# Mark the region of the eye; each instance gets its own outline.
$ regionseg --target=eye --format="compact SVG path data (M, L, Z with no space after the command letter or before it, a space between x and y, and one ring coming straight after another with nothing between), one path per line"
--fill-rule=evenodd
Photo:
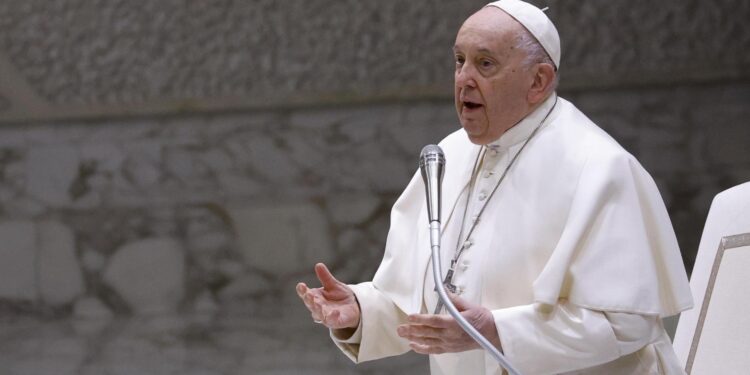
M454 57L456 65L460 66L464 64L466 58L460 55L457 55Z
M479 66L485 69L492 68L490 67L494 66L494 62L488 59L481 59L479 62Z

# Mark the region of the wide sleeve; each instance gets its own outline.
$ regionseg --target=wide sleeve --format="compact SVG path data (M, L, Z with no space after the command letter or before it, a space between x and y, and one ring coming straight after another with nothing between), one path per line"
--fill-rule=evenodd
M501 340L504 353L508 360L524 374L555 374L588 368L613 361L620 357L636 352L657 338L663 330L658 316L622 313L608 313L587 309L564 301L554 306L526 305L492 311Z
M554 306L561 298L577 305L599 311L624 312L669 316L691 307L692 300L685 270L668 214L653 180L632 156L624 152L613 152L606 149L590 151L579 177L562 233L549 259L533 285L535 302Z
M402 354L410 350L408 341L398 336L396 330L397 326L406 322L407 315L396 306L393 302L370 282L349 286L355 294L360 306L361 312L360 324L350 337L342 337L339 330L331 330L331 338L347 357L356 363Z

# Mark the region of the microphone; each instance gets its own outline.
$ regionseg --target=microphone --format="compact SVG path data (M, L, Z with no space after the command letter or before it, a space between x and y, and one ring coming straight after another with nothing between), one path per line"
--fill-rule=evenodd
M444 173L445 161L444 153L439 146L430 144L424 147L421 151L419 165L425 187L429 224L433 277L439 299L435 314L439 313L444 306L465 332L469 335L498 362L511 375L521 375L490 342L474 327L463 317L451 301L441 280L440 236L441 226L441 220L440 216L441 210L441 186Z
M419 164L425 188L429 224L430 244L433 260L434 268L437 268L438 273L442 272L442 263L440 257L436 256L440 253L441 211L441 188L444 171L445 160L443 151L439 146L431 144L424 147L421 152ZM442 311L444 304L443 298L439 298L434 314L438 314ZM436 291L440 288L436 285Z
M441 186L444 173L445 159L442 149L436 145L431 144L424 147L421 152L419 163L422 177L424 182L427 202L428 218L430 223L435 221L440 223L441 209Z

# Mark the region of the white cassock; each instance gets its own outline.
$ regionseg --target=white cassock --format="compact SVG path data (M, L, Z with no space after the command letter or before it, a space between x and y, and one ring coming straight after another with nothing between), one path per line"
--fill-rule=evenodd
M692 307L692 297L672 226L655 183L638 161L566 100L553 96L486 149L471 143L462 129L441 141L446 160L442 199L442 263L446 268L455 253L462 227L464 236L485 200L487 205L470 237L459 242L469 244L459 259L454 282L463 298L492 310L505 356L522 374L682 374L661 319ZM417 172L393 208L384 258L372 282L351 285L362 309L360 325L352 337L340 337L340 331L332 331L332 339L355 363L408 352L408 342L396 335L396 326L405 323L407 314L432 312L437 302L431 268L428 225L423 182ZM479 350L430 356L431 374L501 374L501 370L492 357ZM505 169L527 139L528 143L510 169L494 195L490 193ZM534 137L528 137L542 123Z

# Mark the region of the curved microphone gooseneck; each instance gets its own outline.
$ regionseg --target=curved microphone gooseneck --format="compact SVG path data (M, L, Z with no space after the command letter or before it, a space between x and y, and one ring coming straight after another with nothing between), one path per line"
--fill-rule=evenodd
M472 337L476 342L493 356L498 363L512 375L521 375L507 360L497 348L493 345L463 317L449 298L441 279L442 270L440 252L440 241L441 223L440 219L441 207L441 187L445 166L445 158L442 149L436 145L427 145L421 150L419 164L425 187L429 223L433 276L439 298L450 314L458 323L464 331Z

